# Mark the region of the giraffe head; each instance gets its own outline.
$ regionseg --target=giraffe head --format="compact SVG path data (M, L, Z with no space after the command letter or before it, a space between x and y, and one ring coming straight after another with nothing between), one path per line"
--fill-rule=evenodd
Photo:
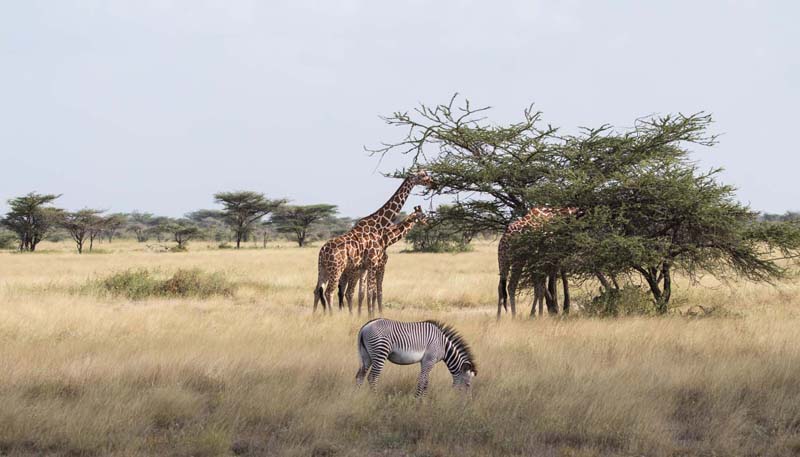
M410 175L411 182L414 186L421 185L430 188L433 186L433 180L425 170L419 170Z
M422 210L421 205L420 207L419 205L414 207L414 211L412 214L416 223L423 225L427 224L427 216Z

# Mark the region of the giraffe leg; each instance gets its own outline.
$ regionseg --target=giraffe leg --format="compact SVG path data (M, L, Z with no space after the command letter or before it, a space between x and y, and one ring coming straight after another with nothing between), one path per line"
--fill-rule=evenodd
M332 315L332 301L331 301L334 290L338 289L339 280L341 276L342 272L334 272L330 278L324 293L324 303L326 303L328 307L328 313Z
M361 272L359 276L358 283L358 313L360 317L362 310L362 305L364 301L365 287L366 287L365 272Z
M538 281L539 296L538 299L538 310L539 316L543 316L543 309L545 294L544 287L545 289L544 279L540 278Z
M346 288L348 283L346 279L346 274L340 281L338 287L338 300L339 310L343 310L344 295L345 297Z
M358 280L358 276L355 274L351 275L347 284L346 293L346 298L348 306L349 313L352 314L353 310L353 297L354 293Z
M510 304L512 318L514 318L516 314L516 291L521 275L521 269L519 268L512 267L511 272L508 283L508 296Z
M381 315L383 315L382 296L382 287L385 270L385 264L378 269L376 276L376 291L379 313Z
M370 267L367 273L366 288L367 303L368 313L369 318L373 318L374 314L375 304L375 289L374 285L375 281L374 271L373 267Z

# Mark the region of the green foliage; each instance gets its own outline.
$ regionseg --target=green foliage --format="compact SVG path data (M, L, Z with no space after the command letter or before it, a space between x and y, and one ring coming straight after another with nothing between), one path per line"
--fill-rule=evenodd
M58 221L59 226L66 230L75 242L79 254L83 253L84 242L98 232L104 227L105 219L101 216L102 210L90 209L86 208L75 212L63 212Z
M466 252L471 250L470 242L472 237L470 233L466 232L449 216L450 206L441 205L435 215L427 218L427 224L416 224L406 235L407 241L411 243L414 252Z
M273 212L287 202L284 199L272 200L267 199L263 194L250 191L238 191L234 192L221 192L214 195L215 201L223 206L223 213L225 217L225 221L232 229L236 236L236 247L239 248L241 241L246 239L246 236L252 225L266 215Z
M308 239L310 231L322 222L333 218L337 211L336 205L320 204L315 205L301 206L284 206L278 209L273 215L271 220L272 224L278 232L288 234L297 242L300 247L304 246Z
M655 314L656 309L652 299L647 292L637 286L631 285L626 285L620 289L610 288L601 290L599 295L595 297L588 303L581 308L581 314L592 317L611 317L645 315Z
M201 235L201 230L192 220L186 219L169 219L161 226L163 231L171 234L172 239L178 244L171 250L174 252L182 252L186 250L186 246L190 240Z
M24 196L11 199L8 202L10 210L0 222L6 228L16 234L19 240L19 250L35 251L36 247L56 225L61 215L61 210L47 206L61 195L51 194L39 194L34 191Z
M214 296L232 296L235 290L235 286L219 273L205 273L197 269L179 269L171 277L164 279L158 277L146 269L132 269L113 274L102 281L102 288L114 296L122 296L132 300L140 300L153 297L179 297L208 298Z
M436 186L435 193L453 196L457 203L440 217L467 232L500 231L534 206L577 207L586 211L585 218L553 221L537 233L528 233L513 244L514 259L524 264L524 278L530 285L543 275L552 276L565 272L577 278L614 276L624 273L643 277L660 312L667 312L671 294L672 273L677 270L693 275L702 272L724 275L731 274L757 281L768 281L783 276L784 270L769 253L778 251L786 258L800 253L800 231L796 225L759 222L755 213L735 199L734 188L717 181L719 170L701 171L691 160L688 146L714 146L716 138L706 132L713 120L705 114L654 117L638 120L630 130L618 131L607 125L566 136L550 125L542 125L540 113L527 109L521 121L503 127L486 120L486 108L455 107L455 97L446 105L420 107L412 113L396 113L386 119L389 124L405 128L407 135L402 140L374 151L380 155L393 151L413 155L415 165L427 169Z
M16 235L12 232L5 230L0 229L0 249L14 249L18 248L18 239Z

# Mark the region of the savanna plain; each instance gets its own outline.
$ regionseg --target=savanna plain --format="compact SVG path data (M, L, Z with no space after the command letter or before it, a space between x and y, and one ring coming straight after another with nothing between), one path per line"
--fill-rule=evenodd
M355 336L368 317L336 309L331 317L311 313L318 247L296 248L288 244L234 251L193 241L187 253L159 253L131 240L96 245L96 253L76 255L71 244L43 242L37 254L0 253L0 455L352 456L377 455L399 456L800 455L800 286L793 280L768 286L703 278L697 283L679 279L673 312L664 317L589 318L580 314L580 304L593 295L592 283L574 287L572 315L529 319L524 305L519 318L495 320L497 275L496 244L481 241L472 252L453 254L411 254L392 249L384 286L385 316L401 320L437 319L454 325L472 346L479 368L470 395L453 390L446 367L436 366L427 399L412 398L419 366L387 366L375 392L353 386L358 363ZM122 272L144 272L160 279L184 270L205 273L222 284L206 296L143 295L135 298L109 291L107 278ZM699 306L712 312L686 312Z

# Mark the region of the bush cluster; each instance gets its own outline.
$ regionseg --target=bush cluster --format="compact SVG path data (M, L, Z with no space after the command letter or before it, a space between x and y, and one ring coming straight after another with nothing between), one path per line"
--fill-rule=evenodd
M102 288L114 296L122 296L132 300L139 300L154 297L181 297L208 298L214 296L232 296L236 287L231 283L220 273L206 273L198 269L179 269L172 276L165 279L158 277L146 269L131 269L113 274L102 281Z

